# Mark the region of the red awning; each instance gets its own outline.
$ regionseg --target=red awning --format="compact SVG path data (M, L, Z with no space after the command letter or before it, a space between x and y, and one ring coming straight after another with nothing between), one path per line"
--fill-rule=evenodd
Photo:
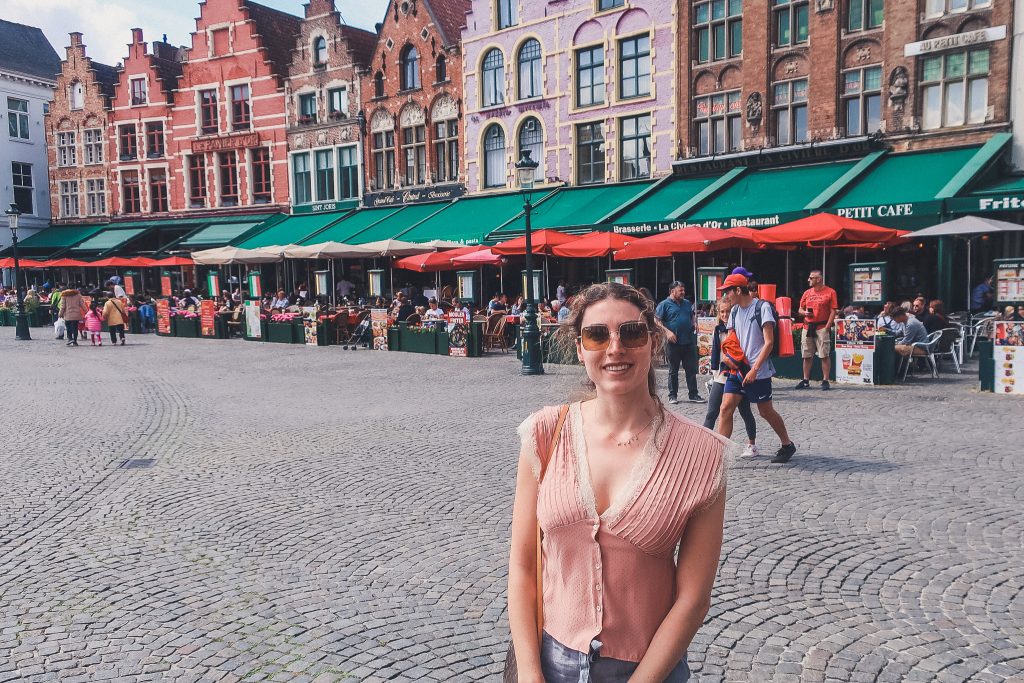
M22 258L19 261L19 268L41 268L45 267L45 263L41 262ZM14 268L14 258L4 258L0 260L0 268Z
M131 267L139 265L136 259L117 257L111 257L88 263L87 265L93 267Z
M630 239L624 235L612 232L595 232L568 243L553 247L552 252L553 256L576 258L590 258L607 256L624 247Z
M84 267L92 265L86 262L69 258L59 259L46 261L46 266L51 268L66 267Z
M536 254L551 255L554 247L572 242L581 239L577 236L570 235L554 230L545 229L532 232L532 253ZM491 249L495 254L504 255L525 255L526 239L525 236L496 244Z
M399 259L394 262L395 267L418 272L433 272L449 270L453 270L459 267L452 264L452 258L458 256L469 254L480 250L481 246L469 246L449 250L432 252L410 256Z
M699 227L688 227L629 242L624 248L616 252L614 259L618 261L643 258L669 257L673 254L716 251L732 248L753 247L752 241L729 230Z
M754 240L760 244L804 244L810 246L837 246L842 244L887 243L905 232L827 213L820 213L808 217L755 232Z

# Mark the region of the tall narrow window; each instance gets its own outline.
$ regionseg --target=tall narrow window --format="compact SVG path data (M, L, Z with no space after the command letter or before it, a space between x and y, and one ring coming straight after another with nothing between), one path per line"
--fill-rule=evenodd
M299 95L299 124L317 123L317 99L315 93L307 93Z
M697 0L694 4L694 41L695 57L697 61L703 63L735 57L742 53L742 0Z
M541 63L542 55L541 44L535 39L531 38L521 45L518 55L518 99L528 99L542 96L542 80Z
M603 183L605 178L605 157L603 131L601 122L578 124L576 128L576 142L577 184L583 185L588 184Z
M312 193L312 175L310 167L310 154L307 152L292 155L293 185L293 203L298 204L307 204L313 202Z
M137 133L135 124L126 124L119 126L118 130L119 146L119 154L120 160L125 161L138 158L138 146Z
M77 165L77 153L76 136L74 132L61 132L57 134L57 148L58 166L64 167Z
M373 134L373 150L375 182L375 189L379 190L394 187L395 183L395 140L393 131L381 131Z
M484 58L482 66L483 96L483 107L499 105L504 103L504 83L505 79L503 54L499 49L495 48L487 52Z
M79 188L79 184L77 180L59 181L60 216L63 218L71 218L80 216Z
M207 172L205 156L200 154L188 157L189 189L189 204L190 208L201 208L206 206L207 193Z
M876 66L844 72L843 92L845 115L845 127L847 136L871 135L881 128L881 104L882 70L880 66Z
M315 159L316 201L327 201L334 200L335 196L335 184L334 149L317 150L314 155Z
M740 91L729 92L696 98L694 120L698 156L702 156L739 151L742 147L742 108Z
M162 121L156 121L145 123L146 149L146 154L148 158L159 158L164 156L165 150L164 125Z
M498 29L504 29L518 24L518 10L517 6L518 0L497 0L497 19Z
M447 60L443 54L438 56L435 65L435 83L443 83L448 81Z
M601 11L622 7L624 4L624 0L598 0L598 10Z
M772 0L774 22L775 46L785 46L806 43L808 38L808 30L809 4L807 0Z
M218 165L220 184L220 206L237 206L239 202L239 189L237 155L235 151L218 152Z
M28 101L17 98L7 97L8 114L9 134L10 138L30 140L28 109Z
M437 182L456 181L459 175L459 145L458 140L459 134L458 119L436 122L434 136L435 154L434 158L435 164L434 170Z
M70 106L72 110L80 110L84 108L84 85L79 81L74 81L71 85L69 91Z
M648 35L643 35L619 41L620 67L620 88L619 97L625 99L650 95L651 87L650 39Z
M270 150L266 147L258 147L250 150L251 172L251 179L253 198L253 202L257 204L270 203L272 199L271 178Z
M201 134L213 134L219 132L219 126L216 90L211 89L199 91L201 130Z
M122 194L122 213L129 214L141 213L141 192L139 174L135 171L124 171L121 176Z
M235 85L230 87L232 120L232 130L248 130L251 125L250 89L248 84Z
M522 158L522 151L530 151L531 159L539 164L535 172L535 178L542 183L546 177L544 166L544 157L543 130L539 121L534 116L525 120L520 127L518 138L518 153L517 158Z
M931 18L937 17L947 13L958 12L962 12L992 6L992 0L927 0L925 12L926 17Z
M168 187L166 171L162 169L154 169L149 171L149 180L150 212L164 212L168 211Z
M847 27L850 32L881 27L884 17L884 0L850 0L848 8Z
M359 160L356 146L347 146L338 148L338 167L339 189L338 198L342 200L357 198L359 194Z
M134 78L130 80L130 88L131 106L137 106L146 105L148 102L147 82L145 78Z
M808 92L808 83L807 78L775 84L773 94L773 114L775 121L775 136L777 145L797 144L807 142L808 138L808 112L807 108Z
M85 164L90 165L103 163L104 159L103 129L88 129L83 132L84 144L84 154Z
M651 134L650 115L627 117L620 120L620 179L624 181L642 178L649 178L651 174L651 161L650 138Z
M576 51L576 105L582 107L603 103L605 98L604 65L604 50L602 46L581 49Z
M325 66L327 62L327 44L324 37L316 37L313 42L313 60L314 66Z
M382 72L378 71L374 77L374 98L383 98L385 93L384 92L384 77Z
M426 182L426 162L425 125L407 127L402 129L402 149L404 157L405 171L405 185L418 185Z
M990 51L986 49L978 49L965 52L955 52L923 59L920 88L922 100L922 128L929 129L983 123L987 117L988 99L988 78L990 67Z
M32 165L27 163L19 162L12 162L12 183L14 194L14 202L22 214L34 214L33 193Z
M86 185L86 202L87 214L91 216L105 215L107 212L106 205L105 180L101 178L99 179L88 179L85 181Z
M503 187L507 184L506 151L505 133L498 124L493 124L485 131L484 142L484 188Z
M410 90L420 87L419 60L419 54L416 48L411 45L407 45L403 50L400 58L401 76L401 84L402 90Z
M348 114L348 90L344 87L330 89L327 91L328 105L328 110L330 118L335 119L345 118Z

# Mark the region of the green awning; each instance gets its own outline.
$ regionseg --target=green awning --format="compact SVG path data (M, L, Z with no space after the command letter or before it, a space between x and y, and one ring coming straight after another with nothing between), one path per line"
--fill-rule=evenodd
M104 230L108 226L105 224L93 224L89 225L52 225L24 239L19 242L19 249L38 251L66 249L75 245L91 237Z
M716 180L716 176L703 176L705 177L683 178L673 180L658 188L632 206L612 221L616 226L621 225L625 226L668 221L668 216Z
M226 245L238 238L248 231L257 226L264 221L251 219L241 220L237 216L234 222L224 222L210 224L178 243L176 247L193 248L209 248Z
M979 187L971 192L972 195L989 195L1019 193L1024 193L1024 176L1012 176L998 179L994 182L989 183Z
M302 240L300 244L317 244L330 241L345 243L350 239L364 231L370 226L400 211L402 208L389 207L377 209L365 209L354 212L321 232Z
M532 230L547 229L591 229L614 211L648 189L652 183L619 183L567 188L562 188L535 203L531 213L531 226ZM498 241L520 236L525 233L525 219L521 215L489 235L488 239Z
M80 243L70 250L74 253L94 252L101 253L116 249L120 247L129 241L148 231L149 227L143 227L115 229L113 226L108 228Z
M955 214L973 214L984 213L1019 212L1024 211L1024 176L1000 177L980 185L966 195L946 200L947 212Z
M853 161L752 171L743 174L697 209L684 217L684 222L690 224L706 224L710 227L749 227L760 228L773 226L804 216L803 209L812 200L855 165Z
M458 198L442 211L428 218L396 237L401 240L415 242L427 242L435 239L453 241L470 245L481 244L491 232L516 217L522 210L524 201L521 193L503 193L499 194Z
M398 211L369 226L363 231L351 236L347 241L353 244L359 244L394 238L400 234L408 231L414 226L445 208L449 202L434 202L421 204L409 204Z
M331 213L327 214L311 214L292 216L267 228L235 245L241 248L248 249L270 246L281 246L300 243L304 239L344 218L348 214L340 213Z

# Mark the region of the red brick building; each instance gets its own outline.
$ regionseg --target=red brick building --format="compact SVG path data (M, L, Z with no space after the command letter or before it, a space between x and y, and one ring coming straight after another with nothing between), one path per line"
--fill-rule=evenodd
M109 155L106 145L108 130L108 108L118 74L115 68L92 60L87 54L81 33L72 32L58 78L53 101L45 118L48 158L52 223L59 224L106 222L111 212L111 203L107 164Z
M290 195L293 206L301 210L315 205L321 209L357 204L365 186L363 168L362 131L366 121L361 108L363 86L358 72L366 70L376 42L375 34L343 24L334 0L311 0L305 7L305 16L296 45L293 50L286 91L288 119L288 145L290 153Z
M462 75L461 29L470 6L470 0L391 0L379 29L370 69L365 73L362 85L362 108L368 121L364 161L368 174L365 206L376 206L459 196L464 190Z
M861 137L879 133L896 151L977 143L1009 127L1009 64L1012 15L1011 3L994 0L860 0L851 3L832 0L688 0L679 4L681 54L690 56L679 65L677 86L680 157L694 157Z
M300 18L245 0L208 0L200 4L200 13L175 94L166 152L177 161L169 170L170 211L174 213L216 209L234 212L288 210L288 188L285 87L290 54L299 33Z

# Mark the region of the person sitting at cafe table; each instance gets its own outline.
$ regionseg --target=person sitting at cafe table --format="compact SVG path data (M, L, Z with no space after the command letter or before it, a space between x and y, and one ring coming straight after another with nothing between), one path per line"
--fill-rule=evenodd
M912 347L913 344L926 342L928 338L928 333L923 323L913 315L908 313L903 308L897 308L892 313L893 322L902 323L905 331L903 337L898 339L895 346L896 353L903 357L928 355L922 347Z
M270 310L285 310L289 305L289 300L284 289L280 289L270 303Z
M494 295L488 304L488 314L501 312L503 313L508 310L507 303L507 296L504 294L499 292Z
M936 299L929 302L928 310L922 315L917 316L924 326L927 332L930 333L949 327L949 321L944 312L944 303L940 300Z
M510 314L515 316L523 314L525 312L525 308L524 297L520 295L517 298L515 302L511 307Z
M453 298L451 312L462 312L465 316L467 320L471 320L472 316L471 312L468 307L465 306L459 298Z
M180 308L186 309L199 306L199 299L193 295L190 289L185 289L184 294L179 304Z
M392 317L399 321L404 321L415 312L415 308L403 292L398 292L394 303L391 309Z
M563 324L568 322L571 313L571 309L569 305L555 298L551 303L551 310L554 317L559 324Z
M430 298L428 302L428 307L423 315L424 320L430 321L443 320L445 315L443 310L439 306L438 302L436 298Z
M973 288L971 295L971 313L977 313L991 310L993 308L994 292L992 285L992 276L990 275L983 278L980 283Z
M888 330L894 334L902 334L902 330L893 329L895 324L892 317L892 313L898 305L892 301L887 301L883 306L881 313L876 317L876 327L881 330L882 329Z

